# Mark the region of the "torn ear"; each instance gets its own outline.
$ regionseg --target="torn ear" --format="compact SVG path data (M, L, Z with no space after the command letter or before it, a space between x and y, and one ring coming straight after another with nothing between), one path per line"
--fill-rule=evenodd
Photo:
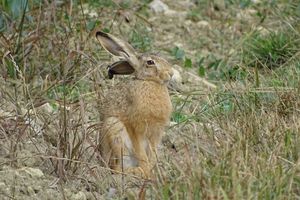
M96 37L104 49L113 55L116 56L127 58L131 57L130 56L134 51L130 45L119 39L110 34L99 31L97 32L96 33Z
M135 71L134 69L129 62L125 61L121 60L123 61L118 61L109 66L108 74L110 80L111 79L112 79L114 75L126 75L131 74Z
M101 45L106 51L115 56L121 57L122 59L127 61L136 71L140 68L140 62L137 54L131 45L124 41L110 34L99 31L97 32L96 33L96 37L98 41L99 41Z

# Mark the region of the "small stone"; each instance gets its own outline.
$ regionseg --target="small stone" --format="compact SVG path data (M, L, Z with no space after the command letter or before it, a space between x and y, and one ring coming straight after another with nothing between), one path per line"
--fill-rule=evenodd
M182 12L178 12L174 10L167 10L163 13L167 16L173 17L177 16L180 16L180 13L182 13Z
M37 177L39 178L45 175L43 173L40 169L35 168L25 167L19 170L22 171L23 171L29 174L33 177Z
M42 105L41 108L42 110L47 112L48 113L52 113L54 110L52 106L48 103L46 103Z
M209 22L205 21L206 20L202 20L198 22L197 21L197 25L200 27L209 27Z
M259 26L255 29L258 29L256 30L260 32L260 34L265 35L269 34L269 30L261 26Z
M173 91L178 91L179 93L182 89L182 77L179 71L178 70L173 68L173 75L169 83L168 88Z
M83 193L85 192L80 191L74 195L73 194L73 198L71 199L78 200L86 200L87 199L85 194Z
M163 13L169 10L169 7L164 3L160 0L156 0L152 1L149 5L152 10L156 13Z
M223 0L215 0L214 2L214 6L219 10L225 10L226 4L225 6L225 1Z
M111 199L112 198L116 195L117 190L116 189L111 187L111 189L110 187L107 195L107 198Z
M34 196L35 194L35 193L34 189L30 186L27 187L27 192L30 196Z
M182 77L179 71L175 69L173 69L173 74L172 79L176 82L178 83L182 83Z

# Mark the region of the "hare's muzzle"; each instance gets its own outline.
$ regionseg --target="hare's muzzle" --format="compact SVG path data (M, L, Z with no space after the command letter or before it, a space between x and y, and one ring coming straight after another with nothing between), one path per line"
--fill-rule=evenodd
M160 74L160 78L163 82L164 83L168 83L171 79L174 73L173 74L173 70L169 70L171 71L166 71Z

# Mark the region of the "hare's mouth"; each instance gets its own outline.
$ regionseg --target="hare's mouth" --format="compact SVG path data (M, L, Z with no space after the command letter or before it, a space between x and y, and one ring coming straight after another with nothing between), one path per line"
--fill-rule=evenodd
M164 73L160 75L160 79L161 79L163 83L168 83L171 79L172 78L170 74L166 73Z

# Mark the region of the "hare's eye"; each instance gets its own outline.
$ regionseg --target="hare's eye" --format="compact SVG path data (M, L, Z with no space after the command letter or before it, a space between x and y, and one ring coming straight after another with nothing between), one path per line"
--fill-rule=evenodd
M147 65L155 65L155 62L152 60L148 60L146 61Z

